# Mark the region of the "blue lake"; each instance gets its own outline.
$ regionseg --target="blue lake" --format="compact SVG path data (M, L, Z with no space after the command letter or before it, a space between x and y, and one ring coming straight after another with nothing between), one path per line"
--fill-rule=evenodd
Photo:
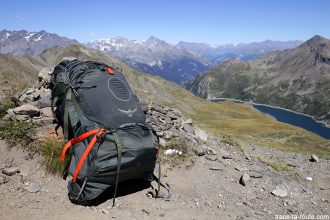
M316 121L310 116L297 113L292 111L270 106L256 104L252 104L254 108L255 108L260 111L265 113L271 115L279 121L303 128L316 134L327 139L330 139L330 128L321 123ZM226 99L218 99L214 100L211 100L217 102L221 102L225 100ZM242 101L236 100L231 100L237 103L243 103Z

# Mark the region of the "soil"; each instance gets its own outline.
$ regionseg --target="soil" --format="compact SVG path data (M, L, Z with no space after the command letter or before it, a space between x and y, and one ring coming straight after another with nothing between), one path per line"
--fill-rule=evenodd
M247 145L243 147L244 153L233 146L219 143L213 147L220 159L211 161L202 156L193 158L193 162L186 162L179 166L172 168L168 165L164 170L164 180L170 184L174 192L173 198L169 201L147 197L150 190L148 186L139 182L131 182L119 185L120 193L113 208L111 194L105 202L95 206L83 206L72 204L67 197L67 181L63 180L61 176L46 172L39 155L32 156L21 147L15 147L9 148L5 142L0 141L0 168L11 166L19 167L20 173L6 177L8 182L0 185L0 219L156 219L275 219L275 215L290 215L294 214L303 215L330 215L329 203L330 197L330 162L322 159L318 162L311 162L307 156L278 150ZM283 198L270 194L278 185L282 185L289 195ZM27 185L33 182L39 183L41 187L40 191L33 193L28 192ZM270 165L271 163L284 164L289 167L289 171L276 171ZM239 183L240 178L244 172L248 173L251 177L245 187ZM223 159L222 155L229 154L231 159ZM307 181L305 177L312 177L313 181ZM0 177L6 176L1 172Z

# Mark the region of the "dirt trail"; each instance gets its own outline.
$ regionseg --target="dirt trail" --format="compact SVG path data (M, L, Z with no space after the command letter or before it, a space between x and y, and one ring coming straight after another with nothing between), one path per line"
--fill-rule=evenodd
M151 188L139 190L118 198L115 207L111 208L112 202L111 198L98 206L86 207L72 204L67 197L66 183L61 177L46 173L40 162L40 158L37 154L30 160L27 153L20 148L9 148L2 140L0 146L0 168L11 165L19 167L21 173L8 177L8 183L0 184L0 219L275 219L275 215L294 214L329 214L330 184L330 161L322 160L318 163L312 163L303 155L245 145L245 155L233 147L220 144L214 147L220 159L213 161L208 160L205 156L195 158L195 164L184 164L171 170L166 168L165 175L165 180L170 183L175 193L173 199L169 202L159 199L150 198L146 195ZM278 172L269 167L269 161L274 161L285 164L289 163L293 170ZM271 194L277 185L284 185L289 196L283 198L277 197ZM31 193L26 190L27 185L32 182L40 183L41 187L40 191L36 193ZM238 183L243 172L249 173L251 177L245 187ZM231 159L223 159L221 155L229 154ZM305 180L306 176L313 177L312 181Z

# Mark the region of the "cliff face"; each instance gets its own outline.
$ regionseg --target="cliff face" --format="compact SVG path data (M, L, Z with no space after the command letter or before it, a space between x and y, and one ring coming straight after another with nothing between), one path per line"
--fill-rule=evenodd
M252 100L256 102L279 106L315 116L319 119L330 120L330 102L329 98L330 92L330 40L316 35L312 38L294 49L289 49L284 51L269 53L248 62L244 62L236 60L229 60L198 77L193 81L188 84L187 88L196 94L205 98L220 97L240 99L248 101ZM206 87L206 82L210 82Z

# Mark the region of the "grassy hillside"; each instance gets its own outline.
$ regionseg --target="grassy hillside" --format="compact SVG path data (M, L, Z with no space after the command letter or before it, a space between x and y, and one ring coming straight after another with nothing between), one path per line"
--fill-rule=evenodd
M330 106L330 40L319 36L315 36L294 49L269 53L248 62L244 62L237 60L228 60L212 69L206 73L199 76L186 87L194 93L204 98L221 97L239 99L249 101L283 107L314 116L321 120L328 120L330 123L330 114L329 110Z
M275 121L247 105L237 104L231 102L217 103L212 103L205 100L194 95L190 92L175 84L161 78L142 73L134 70L119 61L112 58L108 55L76 45L65 48L58 47L47 50L39 57L33 57L17 58L22 60L16 64L16 68L26 65L35 70L31 72L18 73L27 75L36 80L37 71L43 66L54 66L64 57L74 56L80 59L90 59L113 64L121 68L135 93L140 99L157 103L161 103L169 106L177 108L187 116L192 118L200 127L214 133L229 142L243 145L249 143L265 146L277 147L283 149L306 153L316 153L325 157L330 158L330 142L322 138L302 129ZM4 74L0 69L0 75Z

